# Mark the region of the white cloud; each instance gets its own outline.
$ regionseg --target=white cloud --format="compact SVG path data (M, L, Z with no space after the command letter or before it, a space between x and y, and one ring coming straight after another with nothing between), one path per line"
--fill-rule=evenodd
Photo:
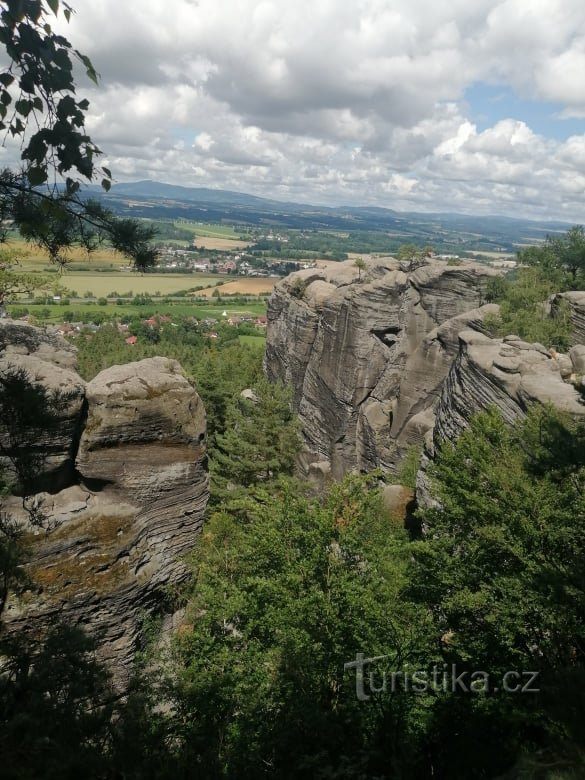
M584 117L585 7L581 0L454 0L430 5L427 0L245 0L98 0L82 6L64 31L76 47L90 55L103 80L99 91L80 78L92 104L88 126L118 178L153 178L185 184L223 187L268 196L326 203L366 203L398 208L509 213L511 203L519 215L549 215L583 221L585 127L566 141L549 138L512 112L481 131L463 104L465 88L481 82L510 88L523 98L552 101L565 116Z

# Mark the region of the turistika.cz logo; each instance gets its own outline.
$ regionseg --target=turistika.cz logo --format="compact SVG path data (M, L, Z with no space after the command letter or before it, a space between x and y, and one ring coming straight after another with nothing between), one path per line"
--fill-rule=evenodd
M458 692L474 694L503 692L510 694L520 694L538 693L537 681L540 672L510 670L496 676L482 670L459 670L456 664L434 664L428 669L411 670L407 668L400 670L388 670L382 667L382 662L391 656L386 655L367 657L362 653L357 653L355 661L345 662L344 671L355 671L355 684L356 696L359 701L369 701L373 695L389 694L401 691L422 694L431 692L438 693Z

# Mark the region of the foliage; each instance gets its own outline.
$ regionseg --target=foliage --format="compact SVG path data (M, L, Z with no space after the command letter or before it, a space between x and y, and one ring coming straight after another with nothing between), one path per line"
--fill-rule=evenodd
M534 246L523 249L518 254L521 263L543 269L549 278L557 276L563 289L581 289L585 278L585 229L580 225L575 225L564 235L548 235L541 246Z
M112 695L107 674L95 658L95 643L79 630L64 625L55 627L39 645L24 635L5 636L1 641L0 684L0 753L2 757L2 777L8 780L27 780L40 777L52 779L104 776L108 766L107 746L109 739Z
M14 268L18 261L15 253L0 249L0 311L4 309L5 304L9 302L19 295L26 294L31 297L36 290L40 291L49 289L51 285L48 277L40 277L36 274L15 272Z
M420 446L412 445L406 452L400 464L398 479L399 483L413 490L416 488L416 478L420 465L422 451Z
M110 188L112 176L108 168L96 166L96 158L102 153L85 131L85 114L89 107L87 99L77 100L73 66L75 59L82 64L89 78L97 84L98 75L89 58L74 48L65 37L54 32L49 20L59 13L59 0L4 0L0 4L0 42L8 55L9 64L0 74L0 128L21 141L21 171L0 171L0 218L3 225L12 220L24 237L46 250L52 262L62 267L67 261L67 251L79 244L91 253L106 236L112 247L126 255L137 269L144 270L156 263L156 252L149 244L155 233L151 227L131 220L117 218L100 204L80 197L80 181L91 181L98 175L105 190ZM18 290L26 282L16 273L12 288ZM73 9L63 3L63 15L68 21Z
M210 462L212 479L212 500L229 501L240 497L245 490L256 484L268 482L280 475L291 475L301 444L299 424L291 407L291 392L280 383L271 383L262 377L254 383L252 399L239 396L232 398L227 407L224 431L215 434L215 445Z
M463 670L489 670L490 679L501 681L506 670L537 671L540 694L511 695L492 685L488 694L476 696L448 694L435 710L434 731L438 742L449 738L450 749L438 762L440 776L464 779L480 769L487 778L497 775L523 751L542 747L562 751L584 743L583 723L577 713L584 709L583 686L585 679L585 426L550 408L532 408L526 420L509 428L494 409L477 416L455 445L445 444L432 472L439 506L421 511L420 517L428 531L428 539L414 544L409 595L427 606L433 615L444 661Z
M392 526L370 477L349 477L334 487L324 504L304 498L298 489L282 484L274 497L259 488L248 501L244 515L221 511L213 515L197 544L193 560L194 580L190 587L187 623L177 639L175 708L184 762L206 777L263 777L338 778L395 777L420 760L415 748L418 733L417 718L405 716L420 706L411 693L377 694L369 705L356 701L355 676L344 672L343 663L354 659L356 651L388 655L388 664L398 669L425 649L424 627L419 630L416 615L398 596L404 581L407 551L406 538Z
M302 299L305 293L306 289L306 281L300 277L294 279L289 286L289 292L293 297L298 299Z
M408 270L413 270L421 264L434 252L430 246L420 247L413 244L402 244L398 249L396 256L398 260L408 264Z
M568 307L562 304L552 313L547 301L553 294L563 289L562 281L555 270L551 274L541 266L520 269L514 278L493 280L488 287L487 299L500 305L500 317L486 319L486 328L496 336L514 334L529 342L537 342L564 352L571 345L571 326Z

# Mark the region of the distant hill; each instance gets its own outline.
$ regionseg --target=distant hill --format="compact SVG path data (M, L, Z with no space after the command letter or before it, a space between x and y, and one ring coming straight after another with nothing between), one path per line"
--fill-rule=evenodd
M227 190L187 187L154 181L146 180L132 183L114 184L109 194L100 193L100 197L116 212L124 215L162 220L188 219L198 221L259 227L353 232L382 232L393 235L402 243L430 244L435 247L451 250L475 248L487 251L515 251L520 245L541 240L549 233L566 231L570 224L554 221L536 221L497 216L479 216L443 213L399 212L381 207L361 206L327 207L279 201Z

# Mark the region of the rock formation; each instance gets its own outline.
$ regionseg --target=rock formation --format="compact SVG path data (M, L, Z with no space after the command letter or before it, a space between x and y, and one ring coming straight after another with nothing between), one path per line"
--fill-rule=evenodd
M50 431L37 430L34 441L19 441L21 432L15 430L11 437L9 419L0 426L0 443L3 455L0 459L1 468L13 473L10 458L22 446L27 447L38 463L39 468L35 476L34 489L39 491L49 489L54 491L71 484L74 478L75 445L79 435L85 384L75 370L77 361L75 348L62 338L25 323L0 318L0 375L5 377L23 371L33 386L39 386L45 389L51 397L59 394L67 400Z
M562 302L568 304L573 336L573 345L585 344L585 291L573 291L559 294L555 296L552 303L553 309L557 309Z
M498 272L474 263L452 265L437 261L406 273L392 257L369 261L366 271L360 273L350 260L327 268L295 272L276 287L269 303L265 367L268 377L292 384L295 407L299 413L305 441L304 465L307 471L331 474L334 479L351 469L368 470L378 466L393 470L407 448L420 443L433 423L433 410L438 401L440 386L457 351L456 333L464 327L481 328L482 317L495 310L484 305L487 279Z
M153 358L105 370L86 385L71 369L74 351L66 341L29 327L22 331L28 338L27 354L5 347L0 365L20 360L35 382L75 382L83 401L66 421L58 444L66 449L74 463L65 488L62 479L27 501L47 518L42 528L29 527L32 556L27 568L31 586L19 597L9 599L3 617L8 629L42 629L59 619L84 627L99 637L101 657L109 663L121 688L127 680L145 614L164 610L164 587L180 581L187 573L181 558L190 550L201 526L208 495L206 463L206 420L202 403L175 360ZM24 522L28 521L21 502L12 497L3 507ZM49 359L49 350L67 355L68 369ZM45 359L34 357L41 351ZM26 361L39 360L38 366ZM8 322L9 331L16 326Z
M428 465L441 443L446 440L454 441L468 425L472 416L482 410L495 406L507 422L511 423L525 415L529 406L534 403L549 403L575 417L585 417L585 398L579 388L579 373L584 354L584 347L573 347L568 356L555 354L539 344L530 344L513 335L497 340L472 330L464 330L458 334L458 353L443 384L434 426L427 436L420 470L417 477L417 503L428 505L432 500L427 474Z

